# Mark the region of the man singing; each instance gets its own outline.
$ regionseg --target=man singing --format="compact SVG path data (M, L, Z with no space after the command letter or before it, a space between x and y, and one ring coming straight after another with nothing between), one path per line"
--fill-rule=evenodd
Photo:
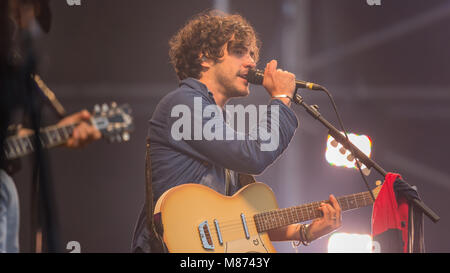
M233 195L242 185L239 180L240 174L256 175L261 173L279 157L287 147L293 136L298 124L295 113L289 108L295 89L295 75L277 68L277 61L273 60L266 65L263 84L271 98L265 116L271 116L276 109L279 119L260 119L257 124L250 124L256 128L268 125L272 128L277 128L279 140L276 147L272 149L262 149L263 139L259 136L242 138L242 133L232 130L221 116L207 116L197 110L195 101L201 100L202 109L212 105L223 110L230 99L249 95L249 84L246 78L249 70L256 67L259 51L259 42L251 25L241 15L229 15L214 11L198 15L192 19L171 38L169 56L180 82L179 87L165 96L158 104L151 119L148 134L150 141L152 179L154 202L167 190L178 185L195 182L209 187L222 194ZM306 245L341 226L341 210L336 199L330 194L330 204L322 204L320 209L323 213L322 217L315 220L309 225L295 224L269 231L269 236L272 241L299 241ZM144 205L137 223L132 245L132 252L154 252L151 246L153 233L147 229L147 207ZM181 105L188 108L193 115L193 125L190 131L192 136L181 138L174 134L173 128L179 117L173 117L173 109ZM213 119L220 119L220 132L225 132L226 136L220 139L199 137L195 131L195 122L205 125Z

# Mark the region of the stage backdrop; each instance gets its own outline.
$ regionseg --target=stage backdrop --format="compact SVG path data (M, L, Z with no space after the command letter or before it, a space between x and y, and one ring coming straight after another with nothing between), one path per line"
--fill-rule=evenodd
M242 14L254 25L263 43L259 68L272 59L278 59L281 67L297 74L298 78L316 82L327 87L333 94L347 129L352 132L369 135L373 142L373 158L387 170L401 173L412 184L417 186L424 201L443 218L437 225L425 218L425 239L428 252L450 252L449 219L444 216L450 205L450 173L448 169L450 106L449 79L450 60L448 27L450 23L450 7L447 1L424 1L420 0L382 1L380 6L369 6L365 0L338 1L250 0L211 1L81 0L79 6L69 6L66 1L52 1L53 25L50 34L42 37L37 44L40 54L40 74L69 112L92 108L94 104L112 101L131 104L136 128L129 143L111 144L100 141L80 150L58 148L50 151L51 175L63 250L70 241L80 242L82 252L129 252L134 225L144 200L144 168L145 140L148 122L160 98L177 86L177 80L168 60L168 40L193 14L217 7ZM359 173L354 170L331 167L324 158L327 131L300 108L293 106L301 124L286 153L257 179L272 186L282 207L326 199L330 193L341 195L364 191L365 187ZM14 177L19 190L21 210L20 251L32 253L31 236L31 168L28 159L23 159L23 170ZM370 234L371 207L344 214L341 232ZM337 126L336 118L325 94L301 92L310 104L318 104L323 115ZM250 97L240 100L232 100L233 104L265 104L269 98L263 88L252 86ZM327 252L328 235L306 247L301 247L301 252ZM275 243L280 252L294 252L289 243ZM380 176L373 172L369 178L372 186Z

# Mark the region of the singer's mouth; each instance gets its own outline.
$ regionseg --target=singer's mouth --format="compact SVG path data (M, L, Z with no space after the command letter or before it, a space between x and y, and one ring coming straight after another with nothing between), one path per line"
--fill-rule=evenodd
M242 78L246 80L247 80L248 72L246 73L238 73L238 75L237 76Z
M240 74L237 76L243 79L246 86L250 85L249 84L248 80L247 79L247 75L245 74Z

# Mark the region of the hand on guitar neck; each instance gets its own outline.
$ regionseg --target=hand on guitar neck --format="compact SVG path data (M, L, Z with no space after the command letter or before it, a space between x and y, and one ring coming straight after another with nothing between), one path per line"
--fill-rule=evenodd
M311 242L322 237L339 228L342 224L341 208L337 200L334 195L330 195L330 199L326 202L322 202L317 209L321 211L322 217L314 219L309 226L306 231L306 240ZM301 240L299 231L301 224L293 224L291 225L268 231L269 236L272 241L281 241L292 240L299 241Z
M100 139L102 135L101 132L90 123L91 115L86 109L66 117L60 121L57 125L66 125L74 123L78 125L74 128L72 135L64 145L70 148L77 148L82 147L96 140Z
M320 204L319 210L322 211L323 216L320 218L314 220L309 227L307 236L309 240L313 241L339 228L342 224L341 208L337 200L334 195L330 195L329 202L325 202Z
M66 143L64 145L70 148L78 148L83 147L88 144L96 140L100 139L102 135L100 131L94 126L90 123L91 115L86 109L81 111L73 114L66 117L56 124L59 126L62 126L72 124L77 124L73 131L72 135L68 138ZM17 133L18 136L21 137L33 134L33 130L25 128L20 128Z
M110 106L103 104L102 106L96 105L92 114L85 110L75 113L63 119L57 124L40 129L39 137L40 143L44 148L50 148L62 145L72 148L78 148L83 146L102 137L106 139L110 142L127 142L130 138L130 133L133 129L133 118L131 115L131 108L126 104L119 106L114 102ZM7 159L12 160L28 154L34 152L35 148L35 134L32 130L19 128L17 134L8 137L5 142L3 149Z

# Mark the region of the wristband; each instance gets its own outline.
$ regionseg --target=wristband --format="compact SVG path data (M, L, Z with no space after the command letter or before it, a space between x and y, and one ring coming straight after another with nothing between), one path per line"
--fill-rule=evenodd
M304 246L308 246L310 243L308 238L307 237L307 229L308 229L310 225L302 225L300 231L301 234L300 239L301 237L301 242Z
M293 99L293 98L287 95L283 94L281 95L276 95L271 97L274 98L288 98L292 103Z
M308 230L309 225L306 225L300 224L299 231L299 241L297 242L292 242L294 247L298 247L301 244L305 245L303 246L307 246L310 244L306 234L307 228Z

